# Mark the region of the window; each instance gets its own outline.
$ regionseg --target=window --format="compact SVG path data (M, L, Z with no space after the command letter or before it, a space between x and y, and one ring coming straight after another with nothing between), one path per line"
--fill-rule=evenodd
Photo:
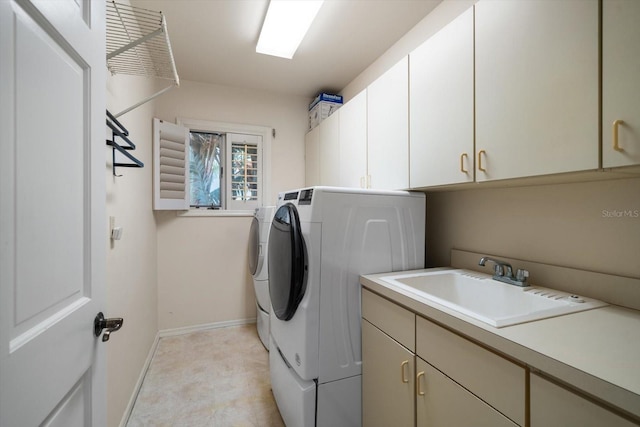
M190 193L189 204L192 209L200 209L234 211L252 210L262 205L263 197L269 190L268 170L270 155L271 129L257 126L238 125L201 121L186 120L180 120L181 125L189 128L189 145L188 149Z
M189 151L190 193L190 207L195 208L224 209L242 210L253 209L258 206L261 200L262 180L261 156L262 148L262 137L258 135L210 132L191 130Z
M258 201L259 190L261 185L259 177L259 148L258 141L255 136L243 135L231 135L232 139L231 144L231 199L235 201L241 201L254 202Z
M223 166L221 160L224 158L222 154L224 145L224 135L217 133L190 131L189 136L190 204L191 207L208 207L214 209L219 209L223 207L221 186Z
M194 216L213 215L220 211L224 211L221 215L245 215L263 204L263 200L270 191L270 150L273 130L267 127L224 123L184 119L178 119L177 125L154 118L153 123L153 210L190 210Z

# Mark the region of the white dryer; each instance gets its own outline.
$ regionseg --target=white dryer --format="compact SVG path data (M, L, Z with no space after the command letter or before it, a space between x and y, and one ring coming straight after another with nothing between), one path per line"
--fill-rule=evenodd
M324 187L315 187L281 193L269 236L269 290L272 306L271 317L270 372L273 392L285 424L290 427L339 427L361 426L361 391L360 274L367 274L423 268L425 253L425 194L400 191L379 191Z
M274 205L266 207L256 208L254 217L250 228L249 251L249 270L253 277L254 288L256 297L257 329L260 339L267 350L269 349L270 322L269 319L270 308L268 264L268 241L271 223L275 209Z

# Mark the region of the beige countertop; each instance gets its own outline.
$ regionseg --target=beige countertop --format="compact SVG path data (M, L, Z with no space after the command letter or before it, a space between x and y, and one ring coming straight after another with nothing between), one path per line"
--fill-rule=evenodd
M524 363L533 370L542 372L595 398L606 402L640 419L640 311L620 307L613 305L586 311L506 327L496 328L429 300L416 298L413 294L379 279L383 277L400 274L396 272L361 276L361 285L472 340L492 348L508 357ZM417 271L434 271L438 269L416 270Z

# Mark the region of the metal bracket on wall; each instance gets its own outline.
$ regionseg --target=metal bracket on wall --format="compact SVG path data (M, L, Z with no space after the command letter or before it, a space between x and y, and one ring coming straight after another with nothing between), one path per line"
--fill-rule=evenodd
M106 144L112 147L112 163L113 175L118 177L123 175L116 175L116 167L131 167L140 168L145 167L143 163L128 152L130 150L135 150L135 144L128 138L129 134L128 130L107 110L106 112L107 116L106 123L112 132L112 140L107 139ZM130 160L133 163L125 163L116 161L116 150ZM121 138L124 142L123 146L116 142L116 137Z

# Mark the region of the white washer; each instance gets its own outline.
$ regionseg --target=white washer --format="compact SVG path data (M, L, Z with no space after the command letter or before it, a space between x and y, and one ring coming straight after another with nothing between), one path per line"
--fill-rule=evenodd
M272 305L270 367L272 389L285 424L291 427L339 427L361 426L361 390L360 275L423 268L425 252L425 194L400 191L379 191L324 187L315 187L281 193L269 236L269 291Z
M269 349L270 322L269 319L270 307L268 265L268 240L271 223L275 209L274 205L266 207L256 208L250 231L249 250L249 272L252 274L256 299L257 329L260 339L267 350Z

